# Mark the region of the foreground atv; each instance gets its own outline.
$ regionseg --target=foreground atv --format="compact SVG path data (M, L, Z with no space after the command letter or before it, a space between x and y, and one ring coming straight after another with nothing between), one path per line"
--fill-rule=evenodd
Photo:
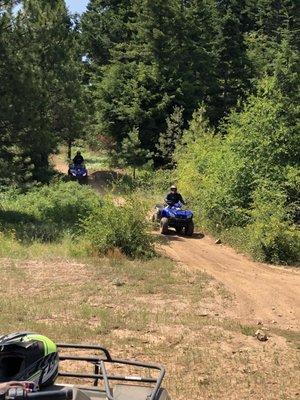
M154 215L153 220L160 223L161 231L162 234L168 234L170 227L175 229L178 234L183 233L188 236L192 236L194 232L193 212L189 210L182 210L183 206L180 202L173 205L156 206L156 210Z
M11 395L5 400L103 400L171 400L166 390L161 387L165 372L164 368L161 365L113 358L108 350L100 346L90 345L62 344L58 344L59 354L59 380L64 379L68 379L68 384L61 383L57 383L43 391L39 392L15 396ZM73 372L63 371L63 365L65 361L67 367L72 366ZM86 371L87 366L93 367L91 372ZM113 366L120 374L113 374ZM66 354L70 349L73 354ZM140 375L141 370L146 376ZM76 385L71 384L72 380ZM131 374L127 374L129 369Z
M88 179L88 173L86 167L82 164L78 165L72 164L70 164L68 174L71 179L71 180L75 180L79 182L80 183L87 183Z

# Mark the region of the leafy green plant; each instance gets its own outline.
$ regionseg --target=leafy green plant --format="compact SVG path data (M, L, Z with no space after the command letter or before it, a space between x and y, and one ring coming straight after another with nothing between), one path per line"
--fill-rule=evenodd
M75 232L79 230L79 221L85 218L91 213L93 209L98 207L100 203L100 199L90 188L79 185L73 182L66 183L59 182L54 184L33 189L25 194L21 194L11 191L7 193L3 193L0 198L0 226L1 230L9 232L19 239L26 241L40 240L43 241L51 241L60 239L65 231Z
M141 201L136 198L132 197L127 199L126 203L121 206L116 205L113 201L106 199L102 206L94 210L82 223L85 231L85 235L89 242L91 251L97 254L106 254L111 251L118 249L127 256L134 257L151 257L154 253L153 244L153 240L147 232L147 224L146 220L147 208Z
M297 163L299 156L299 147L296 141L297 108L282 90L277 76L262 79L258 87L258 94L250 96L242 111L232 113L222 125L222 136L210 129L201 109L196 112L188 130L184 133L181 144L177 148L175 156L178 164L177 172L180 189L190 200L198 220L202 227L221 236L224 240L249 253L255 258L264 261L276 263L295 263L299 261L300 236L296 226L298 218L299 178Z

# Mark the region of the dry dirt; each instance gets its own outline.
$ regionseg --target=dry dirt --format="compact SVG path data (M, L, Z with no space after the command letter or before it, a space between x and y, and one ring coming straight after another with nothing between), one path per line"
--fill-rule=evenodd
M205 272L224 284L225 288L233 295L233 302L231 308L226 311L228 316L239 320L244 323L256 324L260 321L264 324L270 324L286 330L300 330L300 271L295 268L286 268L254 262L242 255L237 253L230 247L215 244L214 240L207 236L197 235L193 238L187 238L175 236L169 236L163 249L168 256L190 268L197 269Z
M126 357L143 358L160 361L166 366L168 374L165 383L172 396L172 400L182 400L188 398L192 400L224 399L231 400L291 400L300 398L299 373L299 342L300 316L300 271L295 268L274 266L254 262L223 244L217 245L211 237L196 234L192 239L169 234L160 249L168 256L177 262L176 272L183 280L180 285L175 278L176 286L170 293L166 293L166 287L158 281L157 292L147 285L150 275L136 281L131 277L123 288L118 289L119 296L108 294L105 301L96 294L96 301L109 309L122 310L121 315L125 315L128 309L138 309L139 322L134 320L129 324L128 317L123 318L102 337L110 345L115 344ZM101 194L111 178L99 171L91 178L90 183ZM269 337L268 342L260 342L252 335L257 328L263 328ZM85 319L90 319L93 327L94 319L86 314ZM206 279L203 272L214 278L214 280ZM141 282L146 285L135 293ZM62 165L56 165L61 172L65 172ZM103 282L109 274L103 271ZM128 288L132 280L134 290ZM198 295L202 289L203 293L198 300ZM127 297L120 296L122 290ZM110 297L110 305L106 304Z
M254 323L271 324L282 329L296 331L300 331L300 270L295 268L286 268L254 262L243 255L237 253L230 247L216 244L212 238L197 233L193 238L186 238L173 235L168 236L163 249L166 255L187 267L206 272L224 285L227 290L232 294L233 298L232 306L226 311L226 315L245 323ZM108 171L94 171L89 178L89 184L101 194L111 181L119 176L120 172ZM67 165L54 155L53 161L59 171L63 173L67 173Z

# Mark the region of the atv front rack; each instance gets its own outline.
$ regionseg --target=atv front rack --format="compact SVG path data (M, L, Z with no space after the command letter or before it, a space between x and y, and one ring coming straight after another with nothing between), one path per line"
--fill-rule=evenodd
M99 391L105 393L108 400L115 400L111 385L111 381L116 381L125 383L140 383L149 384L152 390L149 400L155 400L158 396L165 373L165 368L158 364L146 363L138 361L118 359L112 357L110 353L106 348L96 345L66 344L60 343L57 344L59 352L60 371L58 376L83 380L93 380L93 386L89 387L84 386L84 390ZM148 370L150 372L157 371L157 378L138 376L134 376L112 375L108 374L106 366L115 364L136 367ZM64 361L69 361L89 363L93 366L93 373L77 372L67 372L61 371L62 363ZM88 356L82 355L69 355L62 352L67 349L78 350L96 350L99 355ZM99 387L99 382L103 382L103 388Z

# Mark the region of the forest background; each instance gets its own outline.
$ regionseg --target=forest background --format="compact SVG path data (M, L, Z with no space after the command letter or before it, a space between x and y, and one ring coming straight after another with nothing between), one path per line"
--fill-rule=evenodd
M296 22L300 6L293 0L222 0L129 0L91 0L82 16L70 14L63 0L0 0L0 149L1 231L13 233L12 224L22 221L27 237L42 240L57 240L61 222L69 230L71 224L82 220L88 236L97 248L119 247L129 254L150 255L142 239L138 249L128 249L118 236L110 243L93 241L109 222L93 226L99 205L91 193L80 197L84 191L60 181L60 192L52 182L57 179L50 161L61 145L67 145L70 154L75 141L82 138L92 150L108 154L110 166L114 168L131 168L140 170L134 189L164 191L171 182L176 182L194 210L199 226L260 260L278 263L299 263L299 186L299 27ZM135 235L131 242L142 236L133 229L134 211L130 206L124 226ZM37 206L29 218L19 214L29 203ZM121 217L112 205L101 204L114 212L116 222ZM69 204L62 205L58 193L69 198ZM33 223L33 214L36 221L33 235L28 235ZM45 195L50 203L44 204Z

